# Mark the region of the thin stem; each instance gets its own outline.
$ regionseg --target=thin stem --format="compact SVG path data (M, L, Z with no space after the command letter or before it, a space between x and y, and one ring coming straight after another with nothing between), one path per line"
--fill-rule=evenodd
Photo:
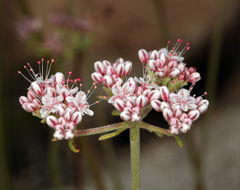
M93 128L80 130L75 130L74 134L75 134L76 137L82 136L86 136L100 134L116 130L123 128L124 128L127 126L123 123L125 122L119 122L121 123L112 124L100 127Z
M144 122L140 122L140 124L136 127L141 128L148 130L150 132L160 133L165 135L170 136L170 134L168 130L166 129L165 129L158 127L155 126Z
M132 183L132 190L139 190L140 188L140 129L134 126L135 127L130 128L130 141L131 161L131 165Z

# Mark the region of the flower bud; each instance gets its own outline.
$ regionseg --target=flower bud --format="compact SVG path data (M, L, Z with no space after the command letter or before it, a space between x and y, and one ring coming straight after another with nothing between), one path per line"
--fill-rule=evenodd
M154 71L155 69L155 60L149 60L148 65L150 69Z
M169 122L170 126L176 126L176 128L179 124L179 120L176 118L174 117L170 119Z
M152 102L151 100L151 105L153 108L154 109L158 112L162 111L161 110L160 108L161 106L161 102L158 100L153 100Z
M56 117L51 115L47 117L46 120L47 125L52 128L56 128L55 127L58 123L58 121Z
M81 122L82 118L82 114L81 113L77 111L78 112L75 112L72 116L72 121L75 123L73 124L77 124Z
M173 107L173 112L176 117L178 117L182 114L181 107L178 105L177 105Z
M179 120L180 118L180 121L182 121L188 117L189 116L185 113L184 113L180 116Z
M114 103L115 108L121 112L122 110L123 112L123 110L125 106L124 107L124 102L120 99L116 99L116 101Z
M65 126L66 125L66 121L64 117L60 117L59 119L58 117L58 124L61 126Z
M159 58L159 54L157 50L153 50L150 54L150 59L151 59L155 60Z
M117 65L116 68L116 74L120 76L122 76L124 72L124 65L125 64L121 63Z
M161 78L165 76L165 72L163 71L158 72L156 73L159 78Z
M188 113L188 117L192 120L195 121L199 116L200 114L198 110L192 110Z
M138 51L138 55L141 62L143 63L147 63L149 58L148 53L145 49L142 49Z
M177 61L176 60L172 60L168 63L168 67L171 69L172 68L176 68L177 66Z
M97 83L102 83L102 78L103 80L102 76L103 75L97 72L95 72L91 74L92 79Z
M132 113L131 121L134 122L141 120L140 119L140 117L138 113L134 113L133 115Z
M200 96L195 99L195 104L199 106L199 103L204 99Z
M73 134L72 130L70 130L66 129L65 132L65 138L66 140L73 139L74 138L74 134Z
M34 92L31 90L29 90L27 94L27 99L28 97L29 101L31 101L36 98Z
M31 87L35 93L39 96L42 94L42 90L39 84L35 81L31 83Z
M128 61L125 62L124 74L126 74L126 75L130 74L130 73L132 69L132 62Z
M102 74L106 73L105 72L105 67L102 62L98 61L97 60L94 64L94 68L96 72L100 72Z
M180 73L179 69L175 68L173 68L169 74L169 77L174 78L178 75L180 74Z
M194 83L200 80L201 78L199 73L197 72L195 72L191 74L189 78L189 82Z
M19 99L20 104L23 105L24 103L28 103L30 101L26 98L28 97L23 96L22 95Z
M65 129L73 130L75 127L74 122L69 122L65 125Z
M28 103L27 105L27 109L29 112L33 112L37 111L38 107L38 106L32 103Z
M131 117L130 116L129 112L125 111L121 112L120 116L122 120L127 121L129 121Z
M113 81L111 77L112 76L106 75L103 77L103 80L106 82L104 83L107 87L111 87L113 85Z
M159 50L159 58L163 64L164 63L166 62L168 50L165 48L163 48Z
M166 120L169 121L173 116L173 114L171 110L167 108L166 107L163 111L163 115Z
M162 112L165 108L171 109L170 108L169 104L165 102L161 102L161 105L160 108Z
M184 133L188 133L186 132L190 130L190 126L184 123L182 123L182 125L180 127L181 132Z
M146 105L147 101L147 98L143 95L141 95L137 97L136 102L137 106L141 108L142 108Z
M175 135L179 134L179 130L178 127L174 126L171 126L170 129L170 133L174 135Z
M62 140L64 137L64 136L61 130L56 130L53 136L54 138L58 140Z
M64 75L62 74L64 73L58 72L54 75L54 80L56 84L62 84L62 83L65 79Z
M196 73L196 68L192 67L191 67L188 69L190 74L194 73L195 71Z
M167 87L165 86L161 86L163 87L160 87L161 96L159 96L163 99L161 100L167 101L169 96L169 91Z
M162 93L158 90L153 90L150 94L148 98L149 98L149 101L155 100L160 98L161 94Z
M183 120L183 124L184 123L190 126L192 125L192 120L190 118L186 118Z
M209 105L204 104L202 105L199 107L198 106L198 110L201 114L205 112L206 110L207 112L208 106Z
M180 72L183 72L185 68L185 64L184 63L180 63L177 65L177 69L178 68Z
M71 111L72 110L68 109L65 111L64 118L68 121L72 120L71 119Z
M113 68L111 67L113 66L106 66L106 70L105 74L108 75L112 75L114 72Z
M102 62L105 68L111 66L111 63L109 61L105 60L102 61L104 62Z

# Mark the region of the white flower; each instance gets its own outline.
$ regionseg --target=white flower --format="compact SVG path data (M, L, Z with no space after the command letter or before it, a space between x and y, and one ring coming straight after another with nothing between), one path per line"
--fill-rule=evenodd
M122 99L127 99L125 98L132 96L130 95L134 94L136 86L135 81L134 82L133 78L129 78L127 82L125 82L122 86L117 84L113 85L112 90L113 96L110 98L108 102L112 104L113 103L114 103L117 98Z
M86 114L90 116L94 115L94 112L88 108L90 107L87 101L87 97L85 93L83 91L79 91L75 96L76 97L72 97L72 96L66 98L67 102L71 103L75 104L74 105L77 109L82 115Z
M54 113L58 111L58 107L61 103L63 101L63 97L61 96L53 97L49 95L46 95L42 97L42 108L40 109L40 113L42 118L46 118L50 113Z
M190 93L189 91L185 89L180 89L182 90L179 90L177 94L173 94L175 93L170 94L170 101L173 105L174 104L180 105L181 109L186 112L189 110L196 109L197 107L197 105L195 103L195 98L191 96L190 97Z

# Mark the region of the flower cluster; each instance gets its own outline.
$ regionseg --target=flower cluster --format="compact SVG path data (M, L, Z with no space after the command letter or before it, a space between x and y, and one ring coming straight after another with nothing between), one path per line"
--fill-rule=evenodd
M130 73L132 69L132 62L128 61L124 61L122 58L118 58L112 65L109 61L104 60L103 62L98 61L94 63L95 72L91 75L93 80L97 83L99 84L103 84L106 87L111 87L115 84L120 84L123 82L121 78L126 75L130 74Z
M173 134L179 134L180 132L185 133L190 129L190 127L195 120L203 113L207 110L209 104L208 100L204 99L200 96L196 98L192 96L190 96L190 91L186 89L181 89L176 93L169 93L169 92L166 87L165 98L160 100L158 99L151 102L152 107L157 111L163 113L163 116L170 126L170 133Z
M168 82L172 82L176 84L177 83L179 84L179 88L185 85L189 82L191 83L195 83L201 79L200 74L195 71L197 70L193 67L188 68L185 63L181 62L185 59L181 56L187 51L191 49L190 48L189 43L186 43L186 46L180 51L178 51L178 50L183 42L181 39L178 39L174 47L172 47L170 51L166 48L163 48L158 51L156 50L149 52L143 49L139 50L139 57L141 62L145 64L149 69L151 71L155 74L157 83L161 85L167 85ZM170 41L168 41L168 44L170 44Z
M73 132L77 124L81 122L83 114L86 114L91 116L95 113L89 109L90 106L87 101L90 94L91 94L90 89L86 95L81 89L82 84L78 85L80 78L76 79L70 79L71 72L70 71L68 77L66 80L62 73L58 72L54 75L49 76L51 67L55 60L47 61L45 64L43 59L38 62L39 68L39 73L35 73L35 72L29 63L24 67L30 75L31 79L28 78L19 71L17 72L30 82L30 86L28 90L27 96L20 96L19 101L25 111L30 112L34 115L40 118L47 123L49 127L53 128L55 131L54 135L53 135L56 140L71 139L75 136ZM95 83L93 88L96 88ZM44 68L47 70L44 72Z
M178 39L174 47L169 50L166 48L149 52L143 49L139 50L138 54L143 66L143 77L138 78L136 77L127 79L127 76L130 72L132 68L132 63L129 61L124 62L123 58L119 58L113 65L108 61L97 61L94 65L95 71L92 75L92 79L97 83L103 85L108 97L108 103L112 104L120 113L121 120L134 122L142 120L144 116L144 111L150 111L152 108L159 112L162 112L164 118L169 124L169 132L175 135L181 133L186 133L190 128L192 124L199 116L207 110L209 102L201 96L196 98L190 95L192 89L196 82L200 80L200 74L192 67L188 68L185 63L181 62L185 59L181 56L190 49L189 42L180 52L178 50L183 42L181 39ZM189 83L193 84L192 85L189 90L182 88Z

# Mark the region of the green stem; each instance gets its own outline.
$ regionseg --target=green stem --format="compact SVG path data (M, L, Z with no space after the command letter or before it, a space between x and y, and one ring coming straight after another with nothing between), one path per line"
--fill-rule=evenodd
M116 130L123 128L127 127L125 126L127 125L123 122L119 122L121 123L112 124L100 127L93 128L80 130L75 130L75 132L74 133L76 137L82 136L86 136L100 134Z
M140 188L140 129L134 126L131 128L130 129L130 140L131 158L131 165L132 183L132 190L139 190Z
M60 170L59 165L60 167L59 160L59 146L58 142L50 142L49 149L49 161L50 173L52 184L52 188L55 190L61 190L62 188L61 177L60 173L61 174L59 170Z
M155 126L144 122L140 122L139 126L136 127L141 128L148 130L150 132L160 133L165 135L170 136L169 130L158 127Z

